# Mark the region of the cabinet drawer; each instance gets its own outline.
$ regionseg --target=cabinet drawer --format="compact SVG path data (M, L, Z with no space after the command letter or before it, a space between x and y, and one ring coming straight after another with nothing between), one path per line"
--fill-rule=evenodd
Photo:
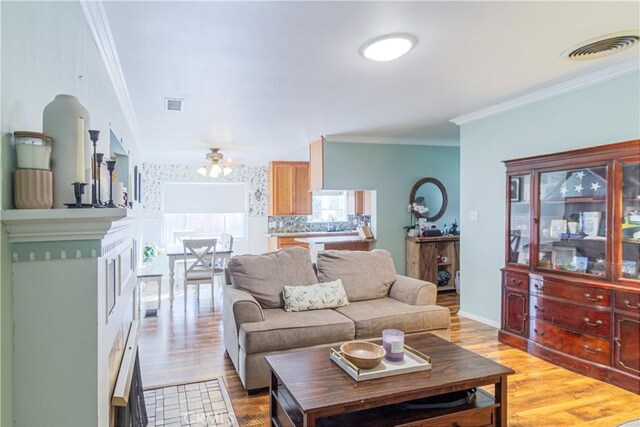
M538 343L562 352L587 360L607 366L610 364L610 356L611 350L610 341L592 336L569 331L536 319L530 319L530 335L532 340Z
M604 289L580 285L574 285L566 283L561 283L550 280L533 279L531 285L531 293L535 294L565 299L573 302L601 307L611 307L611 291Z
M588 307L549 299L541 296L532 295L530 299L529 313L531 317L569 329L579 332L610 338L611 315L610 311L606 310Z
M640 293L635 293L619 291L615 291L615 308L617 311L620 310L631 313L635 313L637 317L640 317Z
M527 292L528 292L529 280L529 276L526 274L510 272L504 272L503 277L503 285L510 288L515 289L521 290Z

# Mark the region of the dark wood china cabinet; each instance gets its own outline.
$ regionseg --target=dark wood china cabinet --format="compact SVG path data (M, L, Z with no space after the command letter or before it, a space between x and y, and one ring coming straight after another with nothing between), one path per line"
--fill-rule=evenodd
M499 338L501 342L517 347L553 363L640 394L640 139L625 142L541 156L506 161L506 262L502 272L502 318Z

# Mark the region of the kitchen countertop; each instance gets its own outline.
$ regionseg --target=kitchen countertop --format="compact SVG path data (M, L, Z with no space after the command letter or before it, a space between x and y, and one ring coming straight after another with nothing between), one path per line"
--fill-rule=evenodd
M306 243L312 245L317 244L338 243L361 242L370 242L372 243L376 241L376 239L363 239L356 235L352 236L328 236L318 237L296 238L295 240L302 243Z
M336 237L347 235L352 236L350 235L356 236L358 235L357 231L353 230L346 230L344 231L340 231L330 232L326 231L312 232L289 232L271 233L267 233L266 236L277 237L296 237L313 236L336 235Z

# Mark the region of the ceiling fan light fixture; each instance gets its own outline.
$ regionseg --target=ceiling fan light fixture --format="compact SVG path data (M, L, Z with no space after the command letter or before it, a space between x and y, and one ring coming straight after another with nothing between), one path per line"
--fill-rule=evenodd
M232 171L232 170L229 166L225 166L222 170L224 176L225 176L229 175Z
M386 62L394 60L406 54L414 48L418 41L417 37L413 35L405 33L396 33L382 36L368 41L361 46L360 53L366 58L375 61L382 62Z
M222 169L217 163L213 165L212 166L210 170L209 176L213 178L218 177L220 176L222 172Z
M202 176L206 176L208 171L206 166L201 166L197 171L198 174Z

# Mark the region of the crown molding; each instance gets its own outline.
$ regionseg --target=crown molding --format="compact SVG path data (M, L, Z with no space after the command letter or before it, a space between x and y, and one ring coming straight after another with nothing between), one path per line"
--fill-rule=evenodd
M402 138L382 137L361 135L343 134L324 135L325 141L339 143L363 143L374 144L397 145L411 145L434 146L459 146L459 140L432 139L420 138Z
M128 90L126 82L110 27L109 21L102 0L81 0L80 4L90 30L92 34L97 47L121 108L135 141L139 140L139 128L137 118Z
M610 80L640 71L639 59L635 58L616 65L576 78L544 88L480 110L451 119L450 122L459 126L483 119L544 100L585 88Z

